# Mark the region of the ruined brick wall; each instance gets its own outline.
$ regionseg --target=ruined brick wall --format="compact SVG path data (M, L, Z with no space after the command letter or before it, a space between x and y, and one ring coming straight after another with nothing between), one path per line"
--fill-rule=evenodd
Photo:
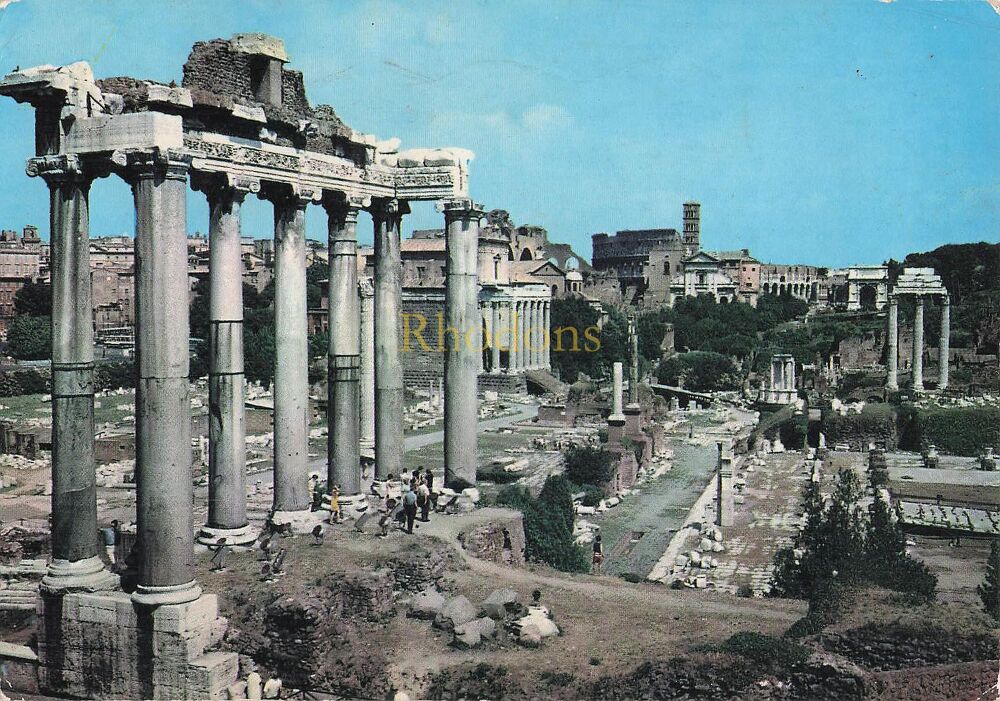
M510 516L494 518L488 523L476 526L460 534L459 538L466 550L475 557L488 561L515 566L522 566L524 562L525 539L523 525L523 516L519 513L511 513ZM511 542L509 554L504 552L505 529Z
M870 674L866 679L866 698L875 701L896 701L900 699L934 699L940 701L973 701L983 698L996 681L999 661L976 662L934 666Z
M219 39L195 43L183 68L182 86L192 90L198 89L213 93L225 95L248 102L257 102L251 86L251 55L231 50L228 41Z
M396 590L415 593L437 584L449 567L455 567L456 561L451 549L446 546L426 547L415 545L407 553L405 557L395 558L387 562L385 571Z

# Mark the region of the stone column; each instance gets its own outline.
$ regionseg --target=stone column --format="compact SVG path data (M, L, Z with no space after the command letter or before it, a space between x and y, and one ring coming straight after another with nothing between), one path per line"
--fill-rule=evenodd
M923 391L923 354L924 332L923 328L924 318L924 299L922 295L917 295L915 299L916 304L915 311L913 333L912 364L912 386L913 390L918 392Z
M477 469L477 428L478 418L477 383L480 349L481 324L478 307L478 257L479 221L483 214L482 209L469 199L457 199L444 202L447 257L447 273L445 295L446 327L456 329L460 335L451 346L445 348L444 462L445 484L449 486L458 481L475 484Z
M529 320L528 301L521 301L521 313L518 320L519 338L519 349L520 365L522 370L530 369L530 353L528 348L529 344L528 337Z
M491 304L491 373L496 374L500 372L500 331L501 327L500 314L500 304L494 300Z
M138 548L138 586L132 597L137 603L151 605L187 603L200 597L201 589L194 580L190 402L189 397L189 292L186 223L186 196L188 163L177 156L159 150L128 155L126 173L133 190L136 215L135 258L136 286L136 469Z
M360 282L358 287L360 299L361 314L360 398L360 447L369 457L373 454L375 442L375 374L374 366L375 360L374 329L374 284L369 277Z
M542 365L542 325L541 300L535 300L530 304L532 305L531 322L531 339L532 349L531 353L532 359L532 368L539 369Z
M732 527L734 520L734 504L732 483L733 477L733 458L731 453L723 450L723 443L718 441L717 492L717 504L716 525L722 527Z
M404 445L403 417L404 395L403 374L398 334L402 305L400 233L402 215L408 211L406 203L392 199L373 202L371 210L375 228L374 245L375 264L374 279L374 303L377 314L374 320L375 368L375 479L384 480L391 474L398 478L403 469Z
M318 192L273 186L266 195L274 206L275 338L275 367L273 388L274 422L274 488L272 522L277 525L292 524L293 528L305 528L308 524L311 504L308 486L308 440L309 406L306 282L305 211L310 201L317 199Z
M117 578L106 570L99 556L95 474L92 297L89 258L89 190L92 177L85 173L76 155L31 159L26 169L29 176L41 175L49 186L50 201L52 324L52 487L51 505L52 525L52 558L40 585L43 592L52 594L83 590L111 589L117 584Z
M544 333L545 335L543 349L543 360L545 369L551 370L551 320L550 313L551 301L546 301L544 305Z
M519 301L513 300L509 307L509 315L510 321L508 325L509 329L508 354L508 365L510 373L516 373L521 370L519 348L520 343L519 332Z
M630 315L628 319L630 350L630 375L629 404L638 406L639 400L638 386L639 382L639 364L638 341L637 322L634 315Z
M948 387L949 381L950 339L950 299L948 295L942 296L941 323L941 328L939 346L939 373L938 390L943 391Z
M477 325L474 338L477 339L476 344L477 350L476 354L477 364L477 374L482 374L485 368L484 366L485 338L484 329L487 328L485 316L482 311L477 300L476 307L476 321Z
M898 391L898 302L894 295L889 301L887 337L887 375L886 388L891 391Z
M623 410L623 365L620 361L613 364L613 382L612 405L612 416L617 417L621 417L624 421Z
M227 179L198 184L205 192L209 202L210 310L209 426L209 484L208 519L199 536L199 542L214 543L224 536L229 545L253 542L256 537L248 523L246 506L245 391L243 332L242 259L240 236L240 213L242 201L248 191L259 191L259 182L247 182L235 188Z
M356 224L358 212L363 204L360 200L340 198L325 202L329 219L328 352L328 490L338 484L342 495L355 495L361 492L359 391L361 346Z

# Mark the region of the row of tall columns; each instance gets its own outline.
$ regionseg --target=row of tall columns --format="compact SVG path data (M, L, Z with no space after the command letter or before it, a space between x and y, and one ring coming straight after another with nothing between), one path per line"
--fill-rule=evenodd
M501 351L507 351L507 370L512 373L530 369L546 369L550 367L550 303L546 300L514 300L510 302L492 301L484 314L487 333L486 341L490 350L490 372L499 374L502 370Z
M925 295L915 295L915 305L911 362L912 375L911 384L912 389L917 392L923 391L924 315ZM898 390L898 301L895 295L889 298L887 339L887 373L886 388L891 391ZM945 294L942 298L941 321L941 330L939 342L939 369L938 390L947 389L949 382L950 336L950 298Z

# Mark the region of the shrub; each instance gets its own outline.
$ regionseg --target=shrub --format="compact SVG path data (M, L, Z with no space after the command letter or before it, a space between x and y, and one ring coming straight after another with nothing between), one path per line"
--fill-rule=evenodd
M579 490L583 490L584 494L581 500L581 504L584 506L597 506L604 497L604 495L600 488L591 484L580 485Z
M0 373L0 396L14 396L45 393L49 391L48 374L37 370L23 370Z
M788 668L805 662L810 654L807 648L788 639L778 638L754 632L741 632L733 635L720 646L720 650L740 655L757 664L769 668Z
M565 463L565 475L572 482L579 485L595 485L599 487L608 483L612 477L614 456L602 448L573 445L564 451Z
M899 442L899 419L896 407L890 404L872 403L865 405L859 414L841 415L832 411L824 411L822 419L823 431L829 443L854 441L863 444L874 441L894 448Z
M49 316L18 316L11 323L7 332L7 353L18 360L43 360L51 357L51 321Z
M704 351L694 351L673 356L659 365L656 374L659 383L676 386L682 383L685 388L698 391L734 390L739 388L741 383L739 375L731 358L716 352Z
M920 440L924 447L933 443L944 452L964 456L977 456L988 447L1000 445L1000 407L949 407L920 410L917 415L920 426Z
M496 503L520 510L524 514L525 554L526 559L544 562L561 571L574 572L589 572L590 562L583 550L574 543L572 535L574 515L570 482L563 476L552 476L547 478L537 498L533 497L528 490L512 486L504 487L496 496Z
M988 614L996 620L1000 620L1000 540L994 539L991 544L991 550L983 583L979 585L977 591Z

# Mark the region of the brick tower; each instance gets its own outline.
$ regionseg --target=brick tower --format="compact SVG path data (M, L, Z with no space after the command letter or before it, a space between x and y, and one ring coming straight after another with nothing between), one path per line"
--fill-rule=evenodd
M697 252L700 248L700 203L691 201L683 203L683 243L685 250L685 255L690 256Z

